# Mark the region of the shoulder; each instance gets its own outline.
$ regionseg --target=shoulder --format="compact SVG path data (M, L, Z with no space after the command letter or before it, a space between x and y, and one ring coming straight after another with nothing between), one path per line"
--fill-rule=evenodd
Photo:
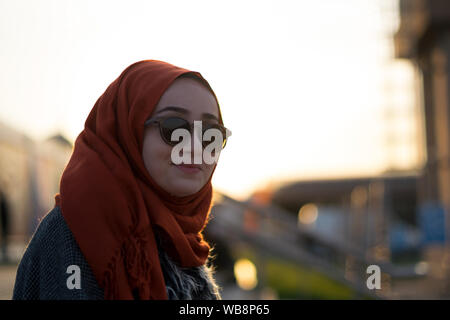
M18 268L14 290L13 299L88 299L91 297L103 297L102 293L96 282L91 270L83 256L70 230L65 221L59 206L55 206L52 210L47 213L40 223L28 245L22 258ZM78 267L81 273L81 289L69 289L67 285L67 280L74 265Z
M46 254L51 252L57 255L59 252L59 248L64 246L64 240L69 240L64 236L68 236L67 230L65 230L64 221L63 217L60 211L59 207L55 207L45 215L39 224L26 248L19 267L24 267L28 263L45 262Z
M70 231L66 225L59 206L56 206L51 210L43 217L36 230L27 248L36 246L45 248L46 245L57 243L61 243L61 240L71 240L69 239L65 239L65 237L69 238Z
M45 263L49 255L57 260L74 249L75 241L62 215L60 207L56 206L46 214L39 224L26 248L24 255L21 262L25 259L31 259L35 262Z

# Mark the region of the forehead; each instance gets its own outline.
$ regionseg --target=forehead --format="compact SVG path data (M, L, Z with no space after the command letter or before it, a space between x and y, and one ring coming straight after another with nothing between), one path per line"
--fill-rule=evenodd
M218 107L214 95L203 85L198 80L187 78L181 78L174 81L161 97L154 111L155 112L159 111L170 105L177 106L187 109L193 114L211 113L212 114L218 116Z

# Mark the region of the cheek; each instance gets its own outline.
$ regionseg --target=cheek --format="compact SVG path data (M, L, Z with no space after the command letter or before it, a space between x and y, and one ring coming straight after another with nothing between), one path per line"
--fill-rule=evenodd
M151 176L156 180L168 170L170 163L171 148L161 140L158 133L152 132L147 132L144 138L143 147L143 157L144 163Z
M215 166L213 165L208 165L204 173L203 179L204 179L203 183L206 183L212 174L213 171Z

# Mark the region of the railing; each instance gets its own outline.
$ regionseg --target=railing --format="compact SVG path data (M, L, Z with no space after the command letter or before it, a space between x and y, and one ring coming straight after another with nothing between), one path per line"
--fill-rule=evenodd
M347 243L334 241L298 224L295 216L276 206L260 206L248 201L244 202L238 201L222 194L216 194L218 199L212 210L212 219L207 229L216 236L221 237L229 242L238 241L244 241L250 243L256 248L302 265L306 265L343 284L351 288L362 295L378 298L387 298L387 290L375 292L367 288L366 282L368 275L366 271L367 267L374 264L379 266L383 274L391 278L402 276L417 276L413 268L398 267L389 262L379 261L369 256L357 247ZM250 229L245 221L250 215L254 224Z

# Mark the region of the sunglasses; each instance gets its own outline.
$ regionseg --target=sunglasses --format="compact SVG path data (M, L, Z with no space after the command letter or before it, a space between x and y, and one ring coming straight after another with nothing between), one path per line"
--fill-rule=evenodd
M185 119L178 117L166 117L168 118L152 119L148 119L144 124L144 126L158 124L160 129L160 134L164 142L172 146L178 145L179 141L172 141L172 136L173 132L177 129L185 129L189 131L192 136L194 124L189 122ZM231 136L231 131L223 126L217 123L210 123L202 121L202 138L207 130L212 129L216 129L220 131L222 135L223 140L222 145L222 150L225 146L227 141L227 136ZM201 138L203 147L204 148L212 142L210 141L205 141Z

